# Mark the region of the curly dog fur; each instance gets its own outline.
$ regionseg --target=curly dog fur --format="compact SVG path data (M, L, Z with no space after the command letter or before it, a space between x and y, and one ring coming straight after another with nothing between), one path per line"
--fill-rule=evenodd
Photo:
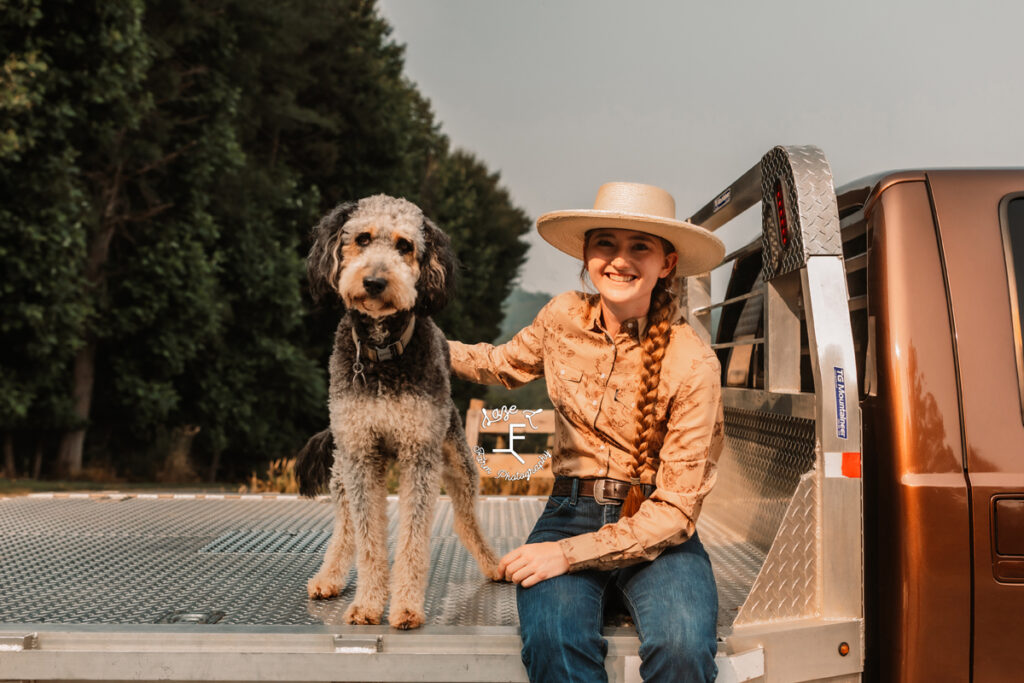
M389 624L400 629L416 628L424 622L423 602L428 569L430 528L441 482L451 497L456 532L488 578L499 579L495 555L484 538L475 515L477 473L456 408L450 397L450 361L446 339L429 316L442 308L448 300L455 265L448 238L411 202L379 194L336 207L317 224L306 266L314 298L337 294L347 311L337 327L330 364L330 428L312 437L299 455L297 469L301 493L312 496L328 481L337 516L322 566L307 586L310 598L330 598L340 593L354 553L358 575L356 595L344 618L350 624L379 624L389 593L385 473L389 461L398 460L400 520L394 566L390 579Z

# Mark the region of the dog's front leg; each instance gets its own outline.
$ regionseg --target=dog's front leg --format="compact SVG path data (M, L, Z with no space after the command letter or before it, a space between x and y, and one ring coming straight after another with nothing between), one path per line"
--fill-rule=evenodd
M357 589L353 604L348 609L343 617L346 622L352 624L379 624L387 599L388 577L387 520L387 502L383 463L377 453L371 452L350 458L344 465L344 482L349 513L356 542Z
M335 521L332 535L326 550L324 559L319 572L307 582L308 597L315 599L331 598L339 594L344 586L345 577L350 565L354 544L351 516L349 512L343 483L339 475L333 475L331 483L331 496L335 511Z
M399 503L400 517L399 532L392 578L392 598L388 622L395 628L404 629L418 628L425 622L424 596L429 570L430 531L440 486L440 444L412 446L406 453L399 455Z

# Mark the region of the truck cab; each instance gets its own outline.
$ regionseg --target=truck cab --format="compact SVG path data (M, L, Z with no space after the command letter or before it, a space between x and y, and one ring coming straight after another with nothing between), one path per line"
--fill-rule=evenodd
M867 238L866 305L860 324L866 377L862 405L865 441L865 519L868 673L882 680L939 680L1008 681L1024 676L1024 651L1019 647L1024 609L1024 406L1017 266L1024 267L1024 170L942 170L889 173L839 194L841 204L848 200L843 232L864 232Z

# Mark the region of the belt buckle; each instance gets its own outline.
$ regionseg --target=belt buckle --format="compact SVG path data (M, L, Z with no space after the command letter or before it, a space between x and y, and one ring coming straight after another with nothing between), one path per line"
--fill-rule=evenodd
M594 486L593 496L596 502L603 505L613 504L618 501L612 499L606 498L604 491L606 485L610 483L608 479L599 479L595 481Z

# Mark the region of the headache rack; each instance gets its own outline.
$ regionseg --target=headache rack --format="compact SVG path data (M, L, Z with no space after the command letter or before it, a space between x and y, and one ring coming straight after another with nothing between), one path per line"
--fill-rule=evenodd
M680 281L687 319L712 345L721 360L726 437L716 486L705 502L699 524L718 527L723 537L734 536L739 547L751 546L764 552L764 561L724 640L729 653L763 647L769 680L859 680L863 665L863 592L861 450L858 368L850 315L860 327L866 311L861 284L866 257L855 252L863 252L863 223L854 221L844 236L829 164L821 150L813 146L777 147L769 151L760 161L688 219L714 231L756 204L762 205L761 237L726 256L730 282L722 301L711 303L709 273ZM861 291L851 300L847 280L848 271ZM719 311L714 337L711 322L714 310Z

